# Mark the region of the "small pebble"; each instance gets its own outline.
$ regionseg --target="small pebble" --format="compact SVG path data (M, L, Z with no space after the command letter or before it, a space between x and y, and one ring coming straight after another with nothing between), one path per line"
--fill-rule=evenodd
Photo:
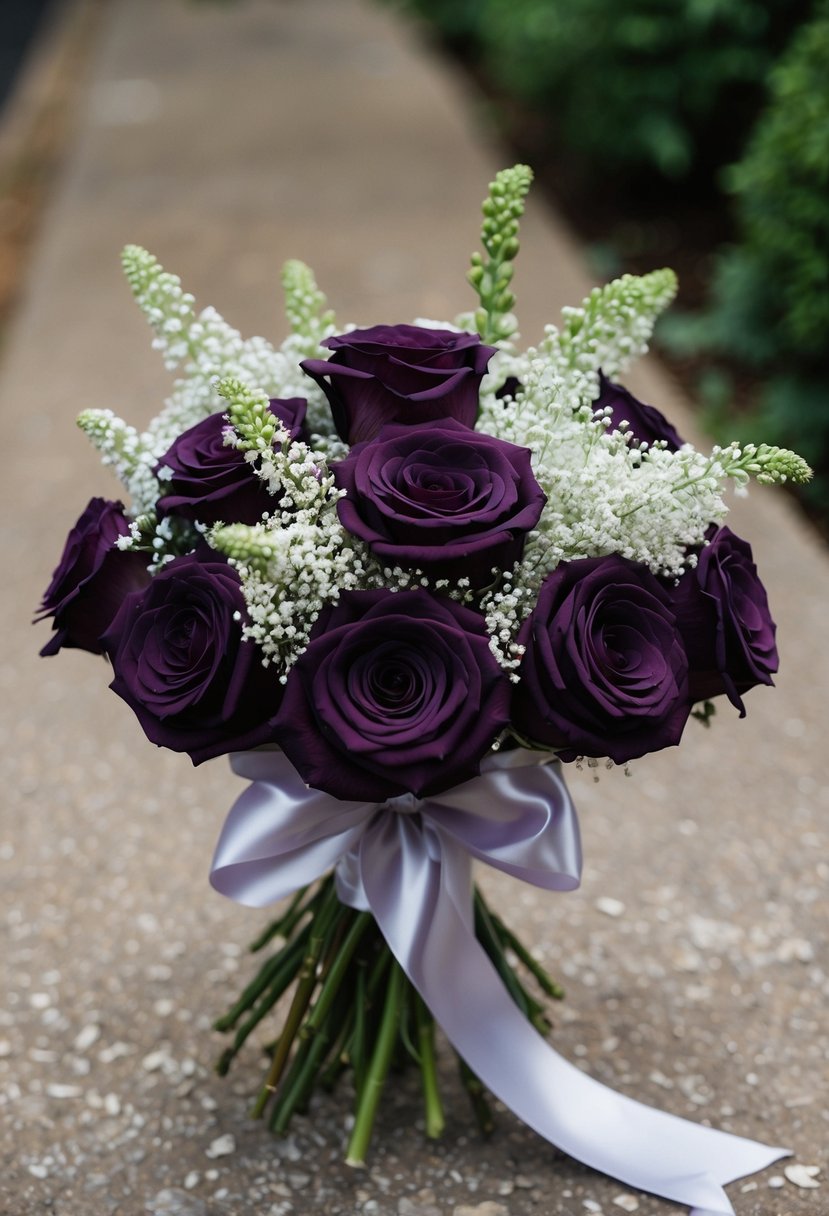
M68 1084L54 1083L49 1083L46 1088L46 1092L49 1097L60 1099L76 1098L81 1096L83 1092L80 1086Z
M639 1202L635 1196L628 1194L621 1194L614 1197L612 1203L627 1212L634 1212L638 1210Z
M620 900L611 897L603 896L596 899L596 907L598 911L610 917L615 918L622 916L625 911L625 904Z
M176 1188L165 1188L147 1201L145 1209L149 1216L207 1216L208 1210L206 1204L200 1199Z
M452 1216L509 1216L509 1210L504 1205L491 1200L489 1200L477 1205L462 1205L456 1206L453 1210Z
M162 1068L169 1058L166 1052L160 1050L156 1050L146 1055L142 1061L142 1067L149 1072L156 1071Z
M808 1165L792 1164L784 1167L784 1175L789 1182L803 1189L817 1188L821 1185L815 1176L820 1172L820 1167Z
M785 1184L785 1180L781 1175L776 1175L769 1178L768 1183L769 1188L776 1189L782 1188Z
M235 1152L236 1146L235 1138L230 1132L214 1139L204 1153L208 1158L213 1159L229 1155Z
M74 1041L74 1049L79 1052L83 1052L89 1049L98 1039L101 1033L100 1027L94 1024L89 1024L79 1032Z

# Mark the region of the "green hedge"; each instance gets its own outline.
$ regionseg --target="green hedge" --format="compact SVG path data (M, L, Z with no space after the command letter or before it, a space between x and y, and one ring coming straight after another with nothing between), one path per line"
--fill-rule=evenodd
M550 127L575 155L599 170L603 168L619 173L647 170L671 179L684 179L695 169L707 173L737 156L762 100L766 77L782 46L811 10L810 0L397 0L397 6L420 14L456 49L482 68L497 86L533 107L537 115L548 116Z
M767 379L756 417L770 441L793 444L822 471L829 469L829 2L824 1L812 22L802 28L771 76L770 101L755 130L743 159L725 174L725 185L734 197L739 243L722 253L715 270L712 310L704 320L704 337L709 348L731 355L757 370Z

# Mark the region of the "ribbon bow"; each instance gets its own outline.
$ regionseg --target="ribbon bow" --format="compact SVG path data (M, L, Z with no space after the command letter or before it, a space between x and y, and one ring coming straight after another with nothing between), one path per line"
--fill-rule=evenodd
M473 930L471 858L548 890L571 890L579 885L581 854L577 818L558 765L545 753L517 750L488 756L478 777L422 801L408 794L379 805L339 800L305 785L283 753L264 751L233 754L232 770L253 782L231 808L212 861L211 883L218 891L243 904L262 908L336 868L337 893L342 902L373 914L390 948L452 1044L486 1085L529 1126L572 1157L627 1184L692 1207L691 1216L734 1216L722 1185L766 1167L789 1151L766 1146L656 1110L604 1087L562 1058L529 1024L508 994Z

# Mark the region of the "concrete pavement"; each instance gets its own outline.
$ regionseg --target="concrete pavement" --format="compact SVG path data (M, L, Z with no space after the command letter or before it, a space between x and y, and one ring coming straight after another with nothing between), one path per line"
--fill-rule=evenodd
M478 203L505 154L487 143L462 86L389 12L355 0L245 0L234 5L172 0L111 0L65 168L45 222L0 370L4 435L2 708L3 772L4 1007L0 1012L0 1210L12 1216L48 1209L59 1216L329 1213L432 1216L467 1205L481 1216L577 1216L592 1201L607 1215L627 1189L564 1158L504 1112L492 1142L479 1142L446 1053L449 1128L438 1145L423 1140L416 1079L395 1086L380 1121L370 1171L358 1175L341 1165L348 1094L319 1102L285 1142L245 1118L261 1062L252 1050L225 1083L209 1071L222 1043L208 1028L249 972L242 949L264 920L212 894L205 880L212 847L237 785L221 760L199 769L146 743L128 709L107 691L105 665L74 651L44 662L35 655L47 636L28 624L71 524L91 494L113 495L116 487L72 423L81 407L108 406L139 424L154 414L170 383L119 272L118 252L125 242L141 243L242 330L281 338L278 269L288 256L310 261L339 318L364 323L451 316L471 303L463 278L479 227ZM770 1185L782 1166L730 1189L739 1216L796 1216L823 1211L827 1189L829 774L823 728L829 708L829 661L823 630L829 570L825 551L781 494L755 492L734 509L733 528L751 540L777 618L783 667L776 691L753 691L744 722L723 708L710 732L690 726L681 750L636 763L634 777L571 775L583 826L587 864L583 889L565 899L484 875L488 891L567 984L568 1000L556 1013L555 1045L599 1079L668 1110L794 1149L794 1161L823 1166L822 1190ZM536 198L527 215L516 283L523 334L529 340L591 286L571 237ZM693 435L683 401L657 365L648 365L628 382ZM667 1215L671 1205L640 1194L641 1216ZM225 1156L210 1147L224 1135L234 1139Z

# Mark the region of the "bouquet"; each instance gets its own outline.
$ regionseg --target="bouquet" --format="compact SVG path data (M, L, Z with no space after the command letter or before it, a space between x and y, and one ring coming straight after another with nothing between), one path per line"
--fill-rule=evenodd
M389 1068L414 1061L423 1079L427 1136L439 1135L443 1122L435 1059L435 1023L453 1044L479 1125L490 1129L489 1090L570 1155L633 1185L708 1211L729 1212L721 1184L768 1164L784 1152L662 1114L602 1087L559 1057L543 1036L549 1029L543 998L563 993L472 884L473 858L551 891L577 887L581 861L577 819L561 774L564 763L618 765L679 742L690 716L708 725L719 697L744 715L744 694L776 672L775 628L749 545L724 526L726 483L804 481L811 474L798 455L763 444L695 451L655 408L637 401L616 379L646 347L654 321L676 292L671 270L623 278L597 289L527 351L519 349L510 285L530 170L520 165L497 174L484 203L483 246L468 274L479 304L454 322L337 326L307 266L291 261L282 272L291 334L278 349L260 337L244 340L211 307L202 311L150 254L132 245L123 252L125 274L170 369L183 369L168 402L143 434L106 410L85 410L78 422L124 485L131 505L93 497L72 530L40 610L55 630L41 653L75 646L108 657L114 691L131 706L150 741L202 761L224 754L249 785L231 809L216 850L210 879L218 891L253 907L291 898L255 944L265 962L218 1027L235 1035L218 1064L222 1071L284 995L288 1004L253 1111L281 1132L317 1088L352 1072L356 1114L346 1159L362 1164Z

